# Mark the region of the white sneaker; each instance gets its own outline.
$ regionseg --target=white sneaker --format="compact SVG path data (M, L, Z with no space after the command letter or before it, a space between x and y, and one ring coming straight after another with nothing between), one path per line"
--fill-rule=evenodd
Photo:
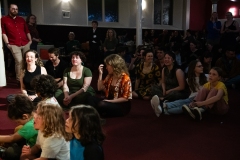
M159 97L156 95L152 97L151 101L151 105L157 117L159 117L162 112L162 109L160 105Z
M151 105L153 109L155 109L157 105L158 106L160 104L159 97L156 95L154 95L151 100L150 103L151 101Z

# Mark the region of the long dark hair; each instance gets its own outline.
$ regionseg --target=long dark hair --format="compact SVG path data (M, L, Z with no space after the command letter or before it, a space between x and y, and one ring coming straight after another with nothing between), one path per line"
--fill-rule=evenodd
M100 122L100 117L97 111L93 107L85 105L79 105L72 107L70 112L72 119L72 127L73 131L78 131L80 136L80 138L79 140L83 146L85 146L90 143L93 142L97 143L97 144L101 145L105 139L105 135L103 133L102 128ZM79 128L74 128L77 127Z
M201 61L198 60L196 60L192 61L189 65L188 70L188 83L189 87L192 92L196 92L197 91L196 88L200 89L199 88L199 87L206 83L207 81L207 79L204 73L200 73L199 80L199 82L200 86L197 83L195 78L196 76L195 72L195 68L197 63Z
M178 65L176 61L176 57L174 53L170 52L165 52L164 58L166 55L170 55L168 56L172 57L173 63L173 67L170 72L169 75L170 78L172 78L176 75L176 71L177 69L181 69L179 65ZM164 63L164 70L168 69L167 68L167 67Z

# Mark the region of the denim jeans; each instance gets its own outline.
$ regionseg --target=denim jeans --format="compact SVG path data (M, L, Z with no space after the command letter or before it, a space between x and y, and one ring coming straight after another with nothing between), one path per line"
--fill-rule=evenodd
M184 105L189 105L193 100L195 97L192 97L190 98L177 100L172 102L166 102L165 105L166 103L167 112L170 114L179 114L183 113L182 108L183 105L186 104Z
M232 87L232 84L236 84L234 85L240 84L240 75L238 75L226 81L225 82L226 87Z

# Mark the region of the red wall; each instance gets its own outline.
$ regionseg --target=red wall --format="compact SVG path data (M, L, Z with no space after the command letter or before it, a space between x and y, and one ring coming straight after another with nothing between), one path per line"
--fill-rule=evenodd
M194 30L202 30L206 28L206 24L209 19L211 14L212 6L211 0L191 0L190 3L190 24L189 29Z
M212 4L211 0L190 0L190 24L189 29L194 30L201 30L206 28L206 24L210 18L212 11ZM220 0L218 1L217 10L219 19L225 19L225 13L228 12L229 8L234 7L236 8L236 13L238 14L234 17L236 18L240 18L239 13L240 5L240 1L238 0L238 2L233 2L229 0Z
M233 2L229 0L219 0L217 9L218 13L218 17L221 19L225 19L225 13L228 12L229 8L234 7L238 10L236 10L237 12L237 16L236 14L235 18L240 18L239 13L240 5L240 1L236 2Z

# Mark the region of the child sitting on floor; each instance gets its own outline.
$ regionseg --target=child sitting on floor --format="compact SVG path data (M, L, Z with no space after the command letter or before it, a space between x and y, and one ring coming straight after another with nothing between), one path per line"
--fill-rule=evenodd
M28 97L22 94L19 94L15 96L13 101L9 104L8 109L8 116L11 120L15 121L18 125L23 125L20 127L18 127L18 131L11 135L0 135L0 143L12 143L11 146L6 149L4 153L4 157L2 157L6 160L18 160L20 157L22 148L25 143L31 147L31 146L35 145L36 140L38 133L38 131L34 129L33 122L33 118L32 113L34 109L33 103L31 101Z
M196 97L194 98L193 102L188 105L190 106L184 105L183 104L182 110L192 118L196 120L201 120L202 118L202 113L206 110L207 110L211 113L222 115L227 113L229 108L228 103L228 93L226 87L223 82L220 81L222 77L222 69L217 67L214 67L210 70L209 75L209 79L208 81L198 93Z
M30 148L29 146L25 145L22 150L21 160L37 158L40 152L40 159L50 159L65 160L69 160L69 145L67 141L71 139L71 135L66 133L64 128L65 126L65 121L63 117L63 113L62 108L57 106L59 105L49 104L43 101L38 103L36 113L34 113L34 128L38 130L40 130L39 131L36 143L33 147Z
M93 107L84 105L80 105L72 107L69 113L69 117L66 121L65 128L66 132L73 134L74 138L70 141L70 160L78 160L76 159L85 160L102 160L104 159L104 155L102 147L102 144L105 138L104 133L103 135L102 128L100 122L100 118L98 112Z

